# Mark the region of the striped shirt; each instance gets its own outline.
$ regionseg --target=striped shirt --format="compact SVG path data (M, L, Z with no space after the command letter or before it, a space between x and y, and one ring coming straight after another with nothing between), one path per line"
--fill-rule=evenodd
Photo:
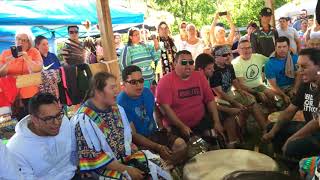
M155 51L154 45L150 44L143 44L141 43L137 45L126 46L123 49L121 53L120 60L120 65L121 71L126 67L130 65L135 65L141 68L142 73L144 80L145 78L145 82L144 86L148 88L150 87L151 83L155 78L154 70L152 66L151 65L153 61L156 64L160 58L161 50Z

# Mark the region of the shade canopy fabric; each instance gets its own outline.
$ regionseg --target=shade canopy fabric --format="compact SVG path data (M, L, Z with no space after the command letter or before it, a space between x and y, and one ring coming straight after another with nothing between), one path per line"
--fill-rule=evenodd
M80 25L84 23L84 21L90 21L91 26L88 30L84 26L80 26L80 36L85 36L93 34L98 34L100 33L96 25L98 22L96 4L96 0L36 0L34 1L0 1L0 51L8 48L8 44L13 44L16 30L20 28L20 26L26 26L30 28L35 36L39 35L43 35L50 39L67 37L67 25ZM142 24L144 20L144 13L133 11L126 8L110 4L110 12L112 25L127 24Z

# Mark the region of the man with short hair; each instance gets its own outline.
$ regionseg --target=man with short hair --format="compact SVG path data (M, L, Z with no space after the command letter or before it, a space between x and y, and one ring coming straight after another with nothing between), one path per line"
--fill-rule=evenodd
M314 156L318 156L320 151L320 147L319 143L320 139L319 126L319 107L320 93L319 89L320 85L320 74L319 76L320 68L320 49L308 48L306 49L302 49L299 56L298 65L298 70L301 75L302 82L294 99L291 103L285 110L281 112L275 125L269 127L270 131L263 136L263 140L268 141L272 141L274 148L279 151L282 149L283 153L288 156L297 158L298 160L304 157ZM302 110L305 121L294 121L294 116L298 110Z
M300 78L296 72L297 71L296 67L298 56L290 53L289 50L290 43L289 38L281 36L276 41L276 48L275 53L272 54L269 59L265 66L265 73L268 83L275 94L281 97L284 101L286 105L290 104L290 97L293 97L296 93L300 82Z
M252 45L253 52L256 53L261 54L267 57L275 50L275 41L278 37L278 35L277 30L273 28L270 24L271 19L272 15L272 11L270 8L264 7L260 12L260 29L251 34L250 39L250 41Z
M41 35L40 35L36 37L35 42L35 46L39 51L42 57L43 61L43 68L44 70L55 69L59 69L61 65L60 62L60 61L54 53L49 52L49 48L48 39L45 37Z
M264 66L268 59L268 58L262 55L258 54L252 54L252 50L250 42L247 40L243 40L239 42L238 49L240 56L233 60L232 64L234 68L236 76L242 89L251 94L264 103L268 105L272 104L270 100L274 99L275 94L263 84L262 75L262 70Z
M217 103L217 107L219 115L219 118L226 132L228 138L228 142L227 147L231 148L235 148L236 144L240 143L240 138L238 132L239 132L236 120L236 116L240 114L241 110L237 108L233 108L228 106ZM214 69L214 60L213 56L210 55L205 53L201 53L203 54L198 55L196 59L195 69L198 71L202 72L208 80L208 84L213 75Z
M159 153L163 159L168 160L172 163L176 163L174 159L184 151L185 153L186 145L184 140L166 131L163 127L161 120L156 114L155 100L153 95L150 89L143 87L143 79L141 70L138 66L130 65L125 68L122 72L122 79L124 82L124 91L120 92L117 98L118 104L122 106L126 113L129 122L133 122L133 141L135 144Z
M307 11L306 9L302 9L300 12L300 16L297 18L293 24L293 29L294 27L297 31L301 30L301 26L302 20L306 20L307 18Z
M75 159L75 150L73 147L73 139L70 122L64 114L61 106L56 98L52 94L46 93L38 93L29 100L29 115L19 121L15 128L16 134L9 140L7 145L8 149L13 155L17 162L17 165L20 170L22 176L26 179L49 179L53 180L72 179L75 174L76 168Z
M238 108L242 111L246 111L252 114L255 118L259 124L262 129L266 128L268 122L265 118L259 106L252 95L243 90L237 81L234 69L232 65L225 62L231 57L231 51L229 47L224 45L225 46L217 46L213 52L215 59L215 70L213 76L210 81L211 88L214 90L215 94L217 94L218 98L228 102L232 105L232 107ZM245 119L242 119L240 123L243 126ZM232 91L232 85L236 90Z
M281 17L279 20L280 28L277 29L279 36L283 36L287 37L290 41L290 50L295 54L297 54L300 50L300 44L301 44L297 30L291 27L289 27L288 18L286 17Z
M61 53L66 64L71 65L81 64L85 63L85 50L83 42L82 43L79 39L79 27L75 25L71 26L68 26L68 30L69 38L65 43L64 47L62 48Z
M247 26L247 34L246 34L240 38L240 42L242 40L248 40L250 43L250 40L251 34L255 32L258 28L257 24L254 22L250 22Z
M192 132L202 136L208 136L210 129L214 128L219 134L223 135L223 129L218 116L217 109L213 94L205 77L199 72L194 71L194 62L191 53L185 49L181 51L177 52L174 63L176 69L164 76L159 82L156 92L156 99L160 106L164 110L165 117L163 120L165 128L170 126L170 128L178 130L173 132L178 134L188 140Z

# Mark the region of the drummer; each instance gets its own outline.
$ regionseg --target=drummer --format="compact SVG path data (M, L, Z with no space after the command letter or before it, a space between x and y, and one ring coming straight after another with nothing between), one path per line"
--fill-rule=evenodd
M320 65L320 49L309 48L301 50L298 61L298 70L301 75L303 82L300 86L296 97L284 111L280 113L278 120L274 125L269 126L269 131L263 135L263 141L272 141L275 151L281 151L281 149L286 156L292 157L300 159L309 156L318 155L320 151L320 132L316 131L320 129L318 122L313 118L313 114L318 111L319 99L320 92L319 88L320 84L316 82L319 81ZM299 109L303 111L305 122L291 121L295 114Z

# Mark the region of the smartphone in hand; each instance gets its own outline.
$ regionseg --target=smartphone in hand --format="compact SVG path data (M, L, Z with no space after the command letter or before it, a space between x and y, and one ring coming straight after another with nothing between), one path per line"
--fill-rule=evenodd
M22 51L22 46L12 46L10 47L12 55L14 58L19 58L17 57L22 56L20 55Z
M225 12L220 12L218 13L220 17L221 16L226 16L227 15L227 11L223 11Z

